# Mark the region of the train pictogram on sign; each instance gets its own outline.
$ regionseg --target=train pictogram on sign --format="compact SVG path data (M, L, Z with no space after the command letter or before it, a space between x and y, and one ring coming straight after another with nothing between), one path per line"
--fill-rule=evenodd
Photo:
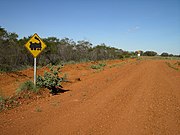
M30 46L31 50L37 50L35 49L40 50L41 50L42 46L41 47L41 42L38 37L35 36L34 38L38 41L38 43L36 42L34 43L30 41Z
M46 47L46 45L45 44L37 34L35 33L25 45L25 46L30 52L33 56L35 59Z

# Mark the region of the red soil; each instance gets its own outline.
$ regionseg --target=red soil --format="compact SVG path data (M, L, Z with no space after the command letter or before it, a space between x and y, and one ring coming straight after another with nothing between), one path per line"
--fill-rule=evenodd
M25 104L12 110L6 111L0 113L0 132L4 135L12 134L16 135L25 134L52 134L60 134L64 135L68 134L79 134L84 135L89 134L126 135L130 134L135 135L148 134L176 135L180 134L180 72L170 67L165 63L168 60L145 60L141 61L131 60L129 61L114 61L106 62L107 64L104 70L99 71L91 69L90 67L93 63L87 63L71 65L66 66L62 69L63 73L67 73L69 78L72 83L64 84L64 89L71 90L60 95L43 98L26 105ZM18 81L16 81L16 74L1 74L0 78L1 88L5 90L9 89L9 91L5 91L4 93L12 94L13 88L17 87L19 82L32 78L33 70L29 69L22 72L23 76L18 75ZM78 78L82 81L74 81ZM40 73L45 69L40 69Z

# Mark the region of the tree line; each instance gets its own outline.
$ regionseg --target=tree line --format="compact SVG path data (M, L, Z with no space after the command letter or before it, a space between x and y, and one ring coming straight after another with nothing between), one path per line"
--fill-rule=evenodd
M104 43L99 45L94 46L93 44L88 41L84 40L81 40L76 42L71 39L67 38L59 39L55 37L50 37L42 39L47 46L47 48L43 51L41 55L37 57L37 62L39 66L44 66L50 63L53 65L61 64L67 62L73 62L94 61L100 60L115 59L120 59L124 58L135 57L137 53L138 52L132 52L124 51L124 50L113 47L108 46ZM32 66L33 64L33 58L32 56L24 46L31 37L26 37L19 39L18 40L18 35L15 33L8 32L5 28L0 27L0 71L11 71L21 69L28 66ZM149 56L153 56L157 55L157 53L152 51L147 51L145 52L141 52L143 56L144 55Z

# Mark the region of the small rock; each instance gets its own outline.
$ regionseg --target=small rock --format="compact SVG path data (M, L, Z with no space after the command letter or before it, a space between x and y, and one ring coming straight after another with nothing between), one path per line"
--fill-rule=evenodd
M81 81L81 79L79 78L75 78L75 81Z

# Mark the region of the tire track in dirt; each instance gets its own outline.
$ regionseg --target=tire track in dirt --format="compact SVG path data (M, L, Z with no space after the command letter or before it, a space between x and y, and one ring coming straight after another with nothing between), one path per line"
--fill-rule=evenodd
M180 78L180 73L168 67L164 61L139 61L135 63L131 63L118 67L105 70L99 73L93 74L87 79L67 87L70 91L59 96L51 97L51 100L45 100L37 104L42 107L42 112L34 112L34 103L29 106L25 111L19 111L13 118L11 114L8 114L4 117L0 116L3 122L0 128L3 134L71 134L110 134L114 135L118 134L126 135L131 134L135 134L139 135L143 134L160 134L164 135L169 134L177 135L180 134ZM51 102L59 103L57 107L52 106ZM11 118L11 122L7 121Z

